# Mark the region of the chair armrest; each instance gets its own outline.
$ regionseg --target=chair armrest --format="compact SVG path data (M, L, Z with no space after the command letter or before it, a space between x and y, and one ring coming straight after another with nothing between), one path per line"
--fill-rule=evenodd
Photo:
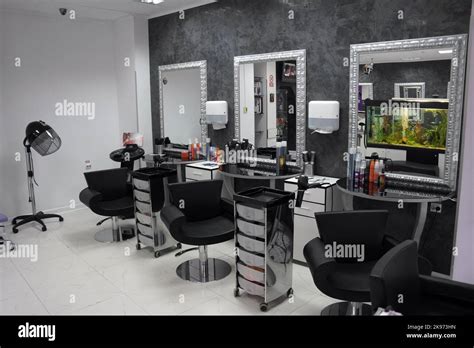
M91 204L93 206L98 202L102 201L103 197L101 193L97 191L87 188L83 190L80 193L79 197L80 201L90 208L91 208Z
M327 278L331 274L335 271L336 266L336 262L334 258L328 257L325 254L325 245L320 238L314 238L305 245L303 252L305 258L312 275L313 281L320 291L329 296L331 296L331 286Z
M168 205L163 207L160 213L160 216L163 222L170 232L177 231L186 221L186 217L181 210L179 210L176 206L172 205Z
M465 303L472 308L474 308L474 285L460 282L448 279L439 278L430 276L420 275L420 280L421 292L426 295L441 297L449 299L453 299Z
M418 266L419 274L426 275L431 275L432 271L432 265L430 261L424 257L420 255L418 255ZM383 254L387 253L388 251L402 242L402 241L398 240L392 236L386 235L385 234L383 241Z
M222 211L223 215L229 219L233 221L234 221L234 206L232 202L229 202L223 199L222 198L220 204Z

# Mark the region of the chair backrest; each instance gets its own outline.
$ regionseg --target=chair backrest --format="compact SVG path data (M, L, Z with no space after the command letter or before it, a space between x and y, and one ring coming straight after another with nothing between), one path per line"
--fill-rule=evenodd
M382 247L388 214L387 210L363 210L359 211L348 211L334 212L316 213L315 216L320 236L325 245L345 245L349 251L352 246L354 248L363 246L364 261L376 260L382 255ZM346 257L335 257L337 262L357 262L357 258L351 258L347 254Z
M170 198L172 203L181 210L186 217L188 221L201 221L210 219L222 215L221 195L223 182L222 180L208 180L206 181L199 181L171 184L169 184Z
M410 314L414 313L420 298L420 282L418 268L418 258L417 243L412 240L407 240L390 249L384 256L383 255L373 268L370 277L370 292L372 307L374 311L380 307L384 308L391 306L394 310L403 314Z
M129 186L127 181L129 172L127 168L115 168L113 169L104 170L89 172L85 172L84 174L88 187L93 190L100 192L103 196L103 200L111 200L126 196L129 190Z

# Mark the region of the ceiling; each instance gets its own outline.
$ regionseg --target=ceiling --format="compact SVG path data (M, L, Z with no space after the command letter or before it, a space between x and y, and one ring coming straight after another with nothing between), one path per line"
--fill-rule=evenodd
M58 9L61 8L74 9L76 12L76 19L87 18L102 20L114 20L127 15L142 15L151 18L160 16L214 2L217 0L166 0L162 3L157 5L144 4L137 0L0 0L0 9L5 10L20 11L49 16L60 16Z
M438 52L446 49L441 48L435 49L414 50L408 51L385 52L377 53L369 53L361 54L360 59L360 64L365 64L369 63L373 60L374 63L405 63L421 61L426 61L449 60L452 58L452 54L442 54Z

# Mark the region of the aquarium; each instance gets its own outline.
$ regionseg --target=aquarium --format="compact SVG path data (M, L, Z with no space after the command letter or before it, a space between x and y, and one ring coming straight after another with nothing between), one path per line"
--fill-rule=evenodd
M447 125L448 119L448 102L439 101L431 101L427 102L419 99L394 99L386 101L367 101L366 106L366 147L392 148L399 149L411 149L415 148L424 149L428 149L440 152L444 152L446 147Z

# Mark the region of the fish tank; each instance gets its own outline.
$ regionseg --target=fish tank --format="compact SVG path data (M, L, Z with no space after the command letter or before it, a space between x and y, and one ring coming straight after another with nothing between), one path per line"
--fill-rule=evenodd
M443 153L446 148L446 143L448 116L448 108L449 104L447 100L405 99L393 99L385 101L366 100L366 116L365 143L366 147L371 147L401 149L423 149Z

